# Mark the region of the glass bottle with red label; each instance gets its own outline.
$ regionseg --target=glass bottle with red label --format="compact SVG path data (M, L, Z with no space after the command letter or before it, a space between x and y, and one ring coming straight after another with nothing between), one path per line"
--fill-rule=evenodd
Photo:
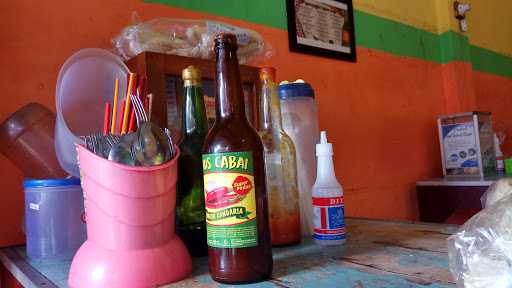
M291 139L283 129L281 116L280 103L275 82L275 69L271 67L265 67L260 69L261 93L261 125L259 133L263 143L265 154L265 165L269 206L271 239L274 246L279 246L295 244L299 243L301 238L300 221L299 196L298 189L295 148Z
M237 49L236 36L222 33L215 38L216 65L216 121L207 135L203 149L203 165L205 196L207 236L210 274L214 280L225 283L248 283L263 280L270 277L273 265L269 227L263 148L260 138L246 117L243 94L236 51Z
M346 234L344 216L344 207L343 190L336 178L332 157L333 153L332 144L327 142L326 132L322 131L320 135L320 143L316 145L317 165L317 177L312 189L312 195L314 231L313 237L316 243L322 245L338 245L346 242Z

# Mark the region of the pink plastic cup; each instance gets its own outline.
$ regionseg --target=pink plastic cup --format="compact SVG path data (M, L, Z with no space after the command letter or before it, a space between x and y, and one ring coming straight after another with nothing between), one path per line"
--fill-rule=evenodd
M77 146L82 185L84 193L88 238L78 251L73 260L69 276L69 286L75 288L86 287L90 288L103 287L115 288L146 287L154 287L184 279L191 271L191 259L186 248L174 231L174 222L178 155L171 161L162 165L150 167L132 167L110 161L96 155L82 146Z

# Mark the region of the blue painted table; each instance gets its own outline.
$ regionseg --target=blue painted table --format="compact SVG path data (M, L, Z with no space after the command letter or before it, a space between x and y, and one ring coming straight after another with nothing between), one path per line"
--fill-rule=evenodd
M239 285L235 287L354 287L358 288L389 287L399 288L404 287L440 288L445 287L455 287L453 279L449 271L447 257L446 238L456 230L458 226L404 222L397 222L357 219L347 219L349 237L346 245L339 247L323 247L316 245L309 239L304 239L301 245L274 249L274 273L269 281L248 285ZM4 265L18 280L25 288L38 287L66 287L70 261L31 261L26 258L24 247L11 247L0 250L0 259ZM234 287L215 283L209 277L206 258L194 259L194 273L183 281L163 287Z

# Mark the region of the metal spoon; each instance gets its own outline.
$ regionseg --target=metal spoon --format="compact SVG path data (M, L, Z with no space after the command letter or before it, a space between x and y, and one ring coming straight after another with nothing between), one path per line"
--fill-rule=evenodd
M136 160L132 151L132 145L136 138L136 133L130 133L122 136L117 144L113 145L108 154L108 160L114 161L114 162L132 166L139 166L139 164Z
M139 97L131 94L131 99L134 106L138 124L138 128L136 132L136 138L132 145L132 151L137 161L143 166L148 166L159 165L168 161L173 158L175 153L172 141L162 129L149 121L147 114L143 107L142 103Z

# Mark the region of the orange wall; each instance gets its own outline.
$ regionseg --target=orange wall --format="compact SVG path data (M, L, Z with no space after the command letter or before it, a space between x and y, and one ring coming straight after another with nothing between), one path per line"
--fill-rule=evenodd
M54 109L54 88L60 65L72 54L81 48L92 47L111 48L110 39L131 22L131 11L136 11L142 20L159 17L216 19L257 30L274 49L274 57L262 64L276 66L279 79L305 79L315 87L319 109L321 129L326 129L334 145L336 172L346 190L347 215L382 218L417 219L417 213L414 183L419 179L435 176L441 173L434 117L445 112L474 106L474 98L459 100L444 96L446 92L458 88L443 84L446 77L466 78L465 74L443 73L446 69L465 69L458 63L442 65L422 60L398 56L361 47L357 48L358 60L357 64L288 52L287 35L285 31L235 20L192 12L155 4L145 4L135 0L43 1L18 0L0 2L0 15L3 20L1 35L2 43L0 84L4 93L4 102L0 107L0 121L26 103L36 101ZM23 204L21 185L22 175L7 159L0 157L0 167L4 182L4 189L0 196L0 246L22 242L20 227ZM485 76L477 77L475 86L486 81Z
M475 93L478 95L477 100L477 108L483 111L492 111L495 130L503 132L507 135L502 151L508 157L512 157L512 115L511 111L512 103L512 79L485 73L475 72L474 75L474 81Z

